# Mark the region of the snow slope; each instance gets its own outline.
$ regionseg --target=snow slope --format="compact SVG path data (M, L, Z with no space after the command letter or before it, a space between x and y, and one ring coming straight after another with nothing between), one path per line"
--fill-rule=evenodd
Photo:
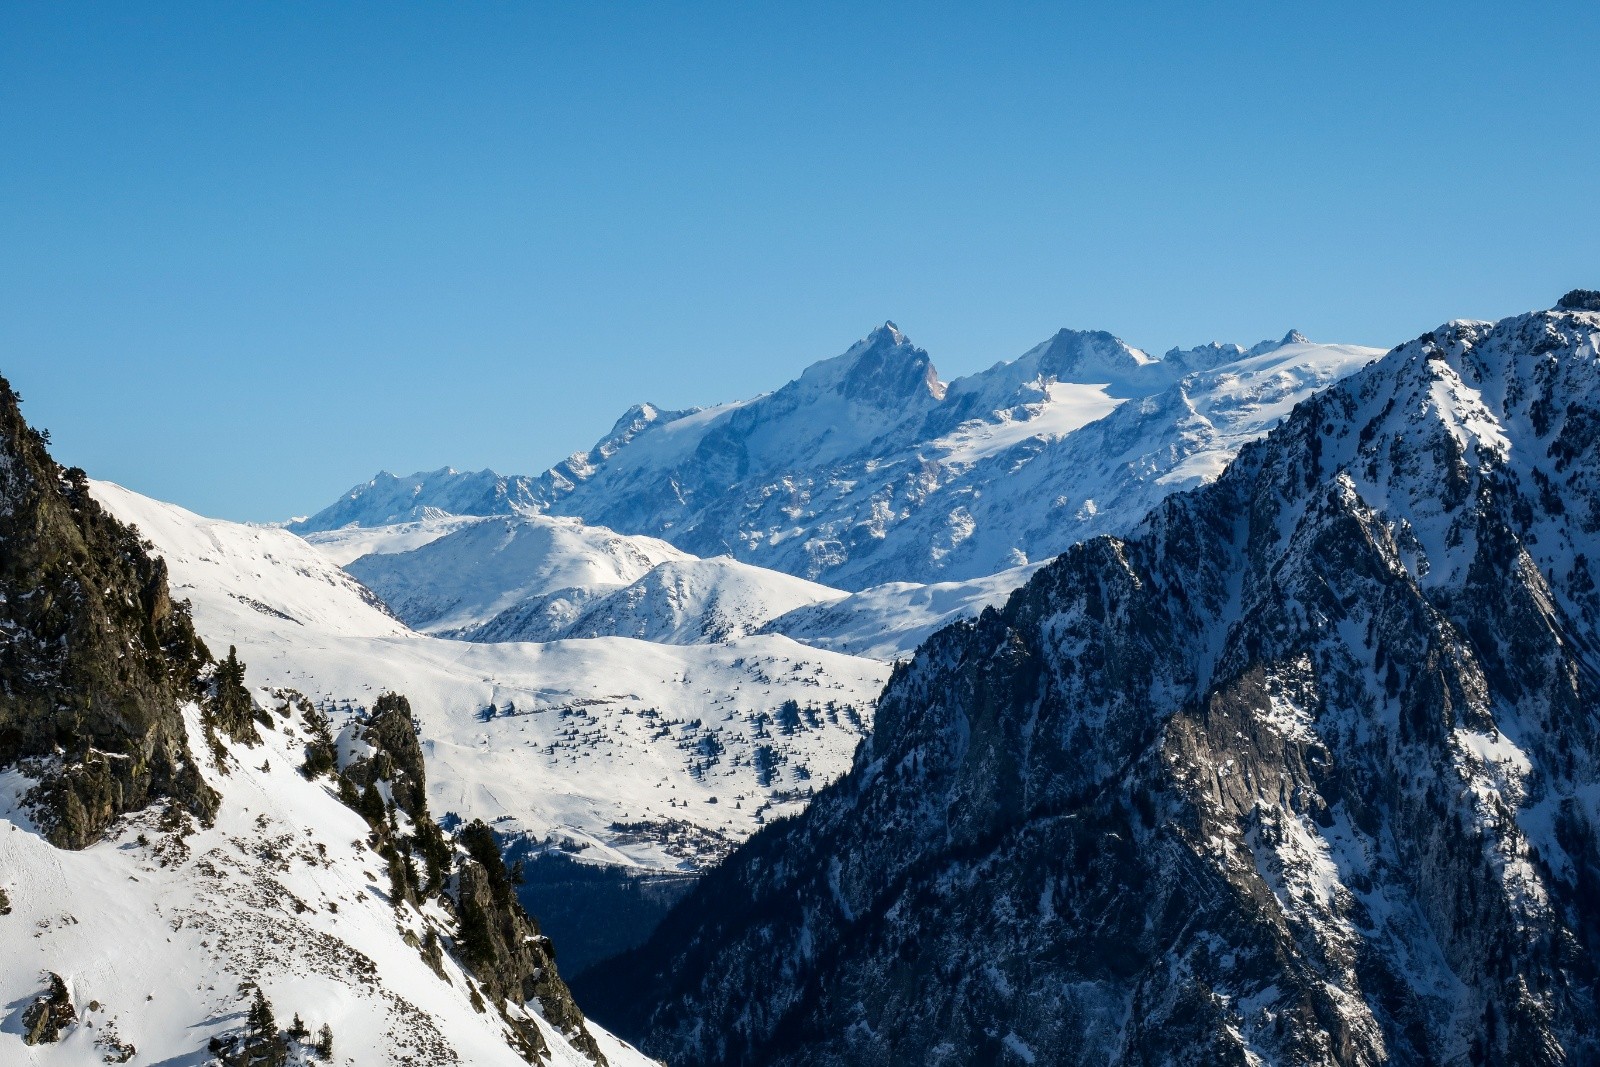
M489 518L467 523L407 551L382 551L349 561L346 569L377 592L400 617L422 632L465 634L514 609L525 620L522 630L528 636L541 638L559 631L596 595L636 582L660 562L690 558L685 553L655 538L624 536L568 518L534 515ZM378 528L384 548L398 548L410 524ZM351 529L337 545L341 548L356 539Z
M197 630L215 648L237 645L253 688L292 687L318 702L339 722L388 689L407 694L421 721L432 811L493 820L498 831L563 842L589 859L653 868L698 869L776 815L798 811L812 791L846 769L889 669L880 662L802 646L782 635L750 635L717 644L671 645L619 637L539 643L473 643L432 638L407 629L373 603L368 592L299 538L283 529L251 527L207 519L105 482L93 482L94 495L117 517L138 527L169 565L175 595L190 598Z
M984 608L999 607L1014 590L1022 586L1044 563L1035 563L964 581L926 584L887 583L836 599L796 608L768 622L762 632L781 633L814 647L882 660L896 660L910 655L920 644L938 630L958 620L977 616Z
M486 480L486 474L382 476L293 528L307 534L349 525L384 526L415 515L421 507L562 514L625 533L659 537L696 556L730 555L745 562L857 592L884 583L961 581L1048 559L1084 537L1126 531L1162 496L1213 479L1241 445L1264 434L1291 406L1382 354L1376 349L1311 343L1296 333L1252 347L1213 344L1153 357L1104 332L1063 331L1017 358L949 383L940 382L929 357L890 323L774 392L742 402L686 412L636 406L597 445L536 477Z
M773 620L794 611L840 601L846 593L778 572L738 562L727 556L710 559L686 559L663 562L630 585L597 598L560 632L563 637L627 636L655 642L683 644L725 640L758 631ZM503 625L518 616L511 612L472 634L475 640L513 640L524 635Z
M461 528L481 521L478 516L459 516L428 509L428 513L419 519L377 527L352 525L333 530L305 533L305 539L316 546L329 558L342 567L363 556L408 552L422 547Z
M204 1065L209 1038L240 1028L249 1003L243 983L259 983L284 1027L296 1013L314 1034L325 1023L334 1031L334 1064L361 1065L415 1063L526 1067L508 1043L497 1015L474 1009L467 975L446 955L441 979L407 941L449 921L436 905L395 909L381 890L385 862L365 845L369 827L326 788L296 774L299 746L275 728L259 748L230 747L230 770L225 776L203 758L201 772L223 798L214 826L183 836L173 833L161 804L130 817L108 838L77 852L56 849L40 837L18 802L29 781L15 770L0 774L0 880L12 907L0 924L0 1063L74 1066L107 1062L133 1047L132 1064ZM57 1043L28 1046L22 1040L22 1013L44 987L45 970L64 977L80 1018ZM590 1021L591 1030L613 1067L652 1063ZM558 1067L590 1064L556 1030L534 1015ZM191 739L201 737L198 710L185 712Z

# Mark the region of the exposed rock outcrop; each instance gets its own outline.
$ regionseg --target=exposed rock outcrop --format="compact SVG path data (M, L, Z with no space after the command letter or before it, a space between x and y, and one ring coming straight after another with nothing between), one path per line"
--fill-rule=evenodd
M469 854L461 860L452 893L461 923L463 953L484 990L496 1004L537 1005L536 1010L575 1046L600 1065L606 1063L564 981L557 972L553 945L518 902L495 840L487 826L477 821L464 829L460 841ZM521 1030L532 1043L541 1040L532 1026L522 1026Z
M77 1021L77 1013L64 980L56 973L47 973L47 990L24 1010L22 1015L23 1039L27 1045L49 1044L58 1041L65 1030Z
M90 494L82 471L61 469L47 453L47 438L24 423L15 392L0 378L0 677L0 768L23 760L28 774L40 782L31 797L51 841L60 846L79 849L95 839L119 815L165 796L204 820L215 810L216 798L190 761L179 703L200 697L201 673L211 657L193 629L185 606L172 602L162 561L153 559L134 531L107 515Z

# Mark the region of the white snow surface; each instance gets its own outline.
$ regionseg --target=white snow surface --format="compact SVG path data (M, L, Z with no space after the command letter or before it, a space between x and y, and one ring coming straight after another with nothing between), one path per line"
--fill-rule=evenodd
M478 627L511 609L527 609L531 601L544 605L553 619L568 622L585 603L600 592L629 585L663 562L691 557L657 538L625 536L569 518L528 514L471 521L412 550L369 554L345 564L347 570L377 591L387 605L419 631L434 633L460 633ZM388 535L386 544L397 545L399 535Z
M709 559L685 559L662 562L633 584L609 593L589 604L563 632L566 637L628 636L656 642L682 644L725 640L758 631L778 617L814 606L832 604L848 598L845 592L722 556ZM505 639L512 634L495 634L494 639Z
M456 516L428 508L422 518L378 527L365 527L353 524L335 530L307 532L303 537L341 567L363 556L402 553L420 548L463 527L482 521L476 516Z
M207 519L105 482L91 482L95 495L116 517L137 527L168 564L175 596L190 599L197 630L214 649L236 645L253 689L294 688L320 704L339 724L388 689L406 694L420 720L432 811L492 821L498 831L553 839L595 861L661 869L699 869L776 815L798 812L813 791L846 770L889 669L883 662L811 648L777 634L747 635L712 644L674 645L621 637L545 642L474 643L430 637L408 629L385 613L365 589L291 532ZM774 718L787 700L808 711L786 730Z
M924 584L891 582L834 600L796 608L770 621L765 628L768 632L782 633L815 647L883 660L895 660L907 657L934 632L959 619L976 617L984 608L998 607L1048 561L1042 561L967 581Z
M215 825L180 838L162 828L162 804L124 819L108 837L79 852L59 850L40 837L17 801L30 782L15 770L0 774L0 879L13 909L0 923L0 1063L98 1066L118 1042L135 1047L134 1064L197 1065L212 1062L205 1049L211 1037L240 1029L249 1001L242 982L260 983L282 1028L297 1014L314 1034L325 1022L333 1028L335 1065L410 1064L526 1067L506 1041L497 1013L479 1013L471 1006L467 975L447 956L445 982L405 940L449 921L435 906L392 908L384 891L383 860L366 846L367 826L320 782L309 782L297 773L298 748L279 727L257 748L228 747L234 758L226 776L202 758L202 774L223 797ZM44 990L45 971L62 975L80 1017L57 1043L29 1046L21 1039L21 1013ZM589 1027L613 1066L638 1067L653 1062L590 1022ZM590 1063L536 1014L529 1015L547 1039L555 1067L577 1067ZM197 708L185 712L192 744L200 737Z

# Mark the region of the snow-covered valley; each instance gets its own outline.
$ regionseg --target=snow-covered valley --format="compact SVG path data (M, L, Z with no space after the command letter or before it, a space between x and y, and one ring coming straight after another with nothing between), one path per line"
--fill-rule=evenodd
M434 811L490 821L500 832L550 841L603 862L666 870L699 870L774 816L795 812L813 791L841 773L870 724L873 704L889 669L883 662L809 647L781 635L750 635L712 643L678 644L619 637L544 642L469 642L436 638L412 631L384 611L361 586L310 545L285 530L206 519L108 483L93 483L94 493L113 514L138 528L170 567L174 596L190 599L199 633L212 644L237 646L256 690L295 689L336 718L357 713L387 689L407 694L419 718Z

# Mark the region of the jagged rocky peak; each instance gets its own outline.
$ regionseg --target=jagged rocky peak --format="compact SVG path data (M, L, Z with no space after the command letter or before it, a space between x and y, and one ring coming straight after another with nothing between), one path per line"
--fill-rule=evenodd
M803 373L796 384L802 389L834 391L849 400L890 408L909 402L936 402L944 396L944 387L927 352L913 344L892 321L887 321L840 356L814 364Z
M203 820L215 810L216 798L190 762L179 703L200 697L210 655L192 627L186 607L171 600L165 564L151 556L135 531L110 517L91 496L82 470L60 468L47 452L47 437L25 424L15 392L0 377L0 630L0 770L15 765L37 783L32 795L37 817L55 845L82 849L118 816L164 796Z
M938 633L892 676L852 770L800 816L753 837L675 910L646 948L591 973L578 991L593 1012L672 1061L826 1067L865 1062L1114 1064L1539 1065L1600 1062L1600 607L1592 566L1600 545L1600 313L1562 308L1489 323L1451 322L1305 401L1207 487L1165 499L1128 538L1099 537L1069 549L996 610Z
M1162 358L1162 363L1182 373L1212 369L1223 364L1267 354L1290 345L1310 343L1308 338L1296 330L1291 330L1279 340L1264 340L1247 349L1237 344L1214 341L1188 349L1172 348Z
M1574 289L1565 294L1558 302L1557 308L1563 310L1579 310L1595 312L1600 312L1600 291L1594 290Z

